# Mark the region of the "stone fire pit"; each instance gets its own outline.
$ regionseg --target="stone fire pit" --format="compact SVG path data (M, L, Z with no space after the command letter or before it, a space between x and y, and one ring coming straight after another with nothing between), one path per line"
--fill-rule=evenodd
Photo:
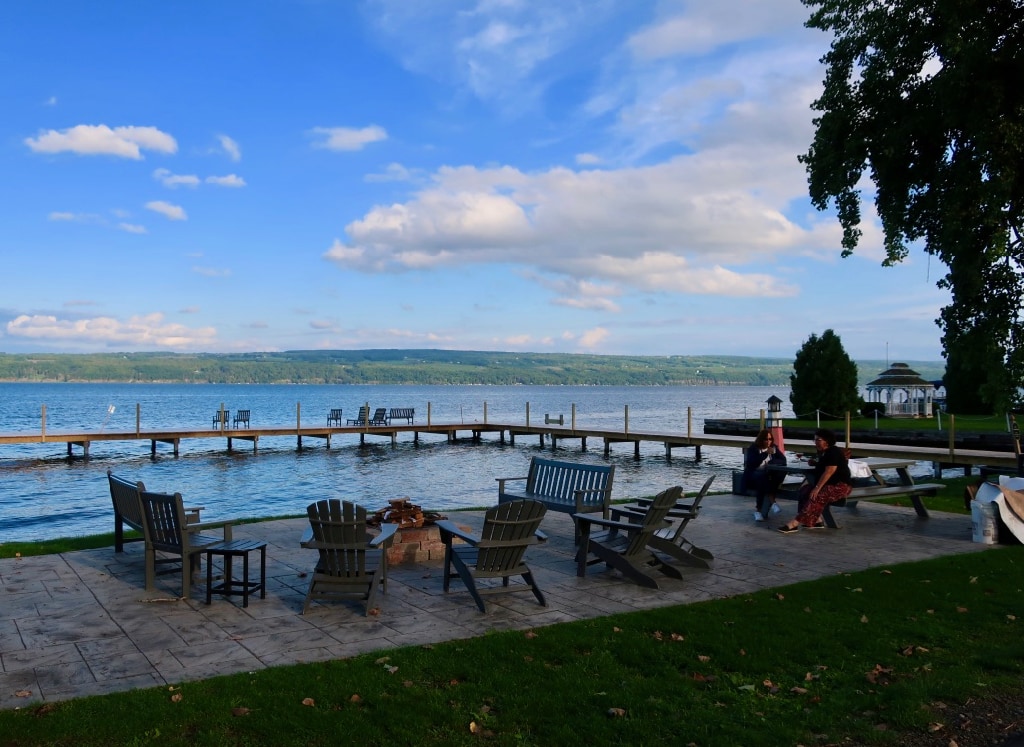
M440 531L434 522L447 519L446 515L434 512L424 512L420 506L411 503L409 497L390 500L388 506L367 517L367 525L372 526L379 526L383 523L394 523L399 525L394 542L388 552L388 563L393 564L412 563L430 560L444 560L444 545L440 539Z

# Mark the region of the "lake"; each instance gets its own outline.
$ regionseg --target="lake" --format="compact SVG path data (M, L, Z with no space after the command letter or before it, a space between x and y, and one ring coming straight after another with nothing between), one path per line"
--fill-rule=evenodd
M496 501L496 477L525 476L531 456L552 454L549 444L542 452L537 437L520 437L514 445L499 443L497 434L485 434L482 442L448 442L444 436L423 434L415 445L411 434L401 434L395 447L388 438L369 438L363 447L356 435L334 435L329 451L322 440L305 438L303 451L296 450L296 437L261 438L257 454L250 442L236 440L230 454L223 438L185 440L176 458L168 445L158 444L156 458L150 457L150 441L92 442L89 459L68 458L64 443L0 446L0 541L35 540L112 531L112 514L105 472L109 469L159 492L181 492L187 505L205 505L204 520L303 514L308 503L325 498L351 499L375 511L391 499L408 496L426 509L440 511L491 505ZM432 423L483 423L485 405L488 422L525 424L528 404L532 424L543 423L545 413L568 420L575 404L577 428L622 428L627 406L630 429L685 434L690 407L694 433L702 433L704 418L744 418L756 421L770 396L783 398L783 418L792 417L787 390L771 387L413 386L66 384L0 384L0 433L39 433L44 405L47 431L135 431L137 409L142 429L207 429L216 410L251 409L251 428L323 425L330 410L338 407L353 418L360 405L416 408L416 423L425 423L429 405ZM616 465L614 499L651 495L676 483L695 491L711 473L718 475L715 488L729 489L732 470L742 466L740 449L704 447L699 464L690 449L676 449L670 461L659 444L643 443L639 460L634 458L633 444L613 444L606 460L600 440L591 439L583 453L578 440L561 440L554 455L563 460Z

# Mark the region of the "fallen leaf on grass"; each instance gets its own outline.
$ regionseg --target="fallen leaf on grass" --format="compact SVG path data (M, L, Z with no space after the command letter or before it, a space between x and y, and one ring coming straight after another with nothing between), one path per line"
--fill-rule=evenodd
M820 675L816 675L809 672L806 672L803 680L808 682L818 680L820 679Z
M389 674L393 674L398 671L399 668L397 666L385 665L384 664L384 668Z
M15 692L16 697L28 697L32 695L32 691L28 690L20 690Z
M622 708L612 707L607 710L607 716L615 718L623 718L626 714L626 710Z
M685 639L686 638L682 635L677 633L673 633L670 635L671 639L671 640L679 642L680 641L684 641Z
M957 606L956 611L959 613L965 613L969 611L966 607L958 606Z
M354 695L350 696L349 701L356 704L360 703L362 700L361 696L358 694L352 694Z
M183 699L183 695L179 692L178 693L174 693L170 698L171 702L177 703L181 701Z
M860 619L861 624L862 623L866 623L868 622L868 618L866 615L862 615Z
M307 697L302 700L301 704L305 706L311 707L315 706L315 699Z
M797 686L793 686L789 691L795 694L800 695L806 694L809 691L805 688Z
M738 688L739 690L748 691L753 691L755 690L755 686L751 684L747 684L749 685L743 685Z
M386 656L382 657L380 657L373 662L378 665L384 664L389 661L390 661L390 657Z
M928 728L929 732L933 733L941 730L944 728L944 724L936 722L929 724Z
M231 712L233 716L239 717L249 715L251 712L249 708L245 707L238 706L233 708Z
M538 634L531 630L524 632L524 636L528 639L532 639L537 638Z
M407 688L414 686L414 682L410 680L404 680L403 682L403 686Z
M704 655L698 655L697 659L703 663L710 661L710 656Z
M891 575L892 573L892 571L887 569L880 571L881 574L886 575Z
M975 576L971 576L969 582L971 584L976 584L979 577Z
M784 595L780 593L776 593L774 596L775 599L780 600L780 601L785 599Z
M622 629L616 626L613 626L613 632L617 633L622 632Z
M1017 617L1011 614L1007 614L1007 616L1006 617L1008 621L1016 621Z

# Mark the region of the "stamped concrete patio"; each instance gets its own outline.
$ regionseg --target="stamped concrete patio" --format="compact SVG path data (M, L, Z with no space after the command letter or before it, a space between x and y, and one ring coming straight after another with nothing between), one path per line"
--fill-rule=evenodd
M180 575L159 576L157 592L145 593L142 543L133 543L120 555L111 548L0 561L0 708L18 708L34 703L169 684L280 665L342 658L371 651L478 636L493 630L523 629L616 613L725 597L842 572L987 549L971 542L970 516L938 513L920 520L912 509L863 503L855 510L836 510L841 530L806 530L790 536L773 531L793 510L792 504L766 525L751 522L750 498L711 496L705 500L700 518L688 526L687 537L716 554L710 570L685 568L683 581L664 578L661 591L640 588L601 566L592 567L585 579L575 576L572 523L567 515L548 512L542 526L551 540L530 549L527 558L549 603L541 608L529 593L489 596L487 614L481 614L457 579L448 594L443 593L440 560L392 567L379 615L364 616L357 602L315 603L304 617L300 611L316 553L299 548L299 538L308 523L302 518L236 526L235 537L267 541L267 598L253 598L244 610L240 598L217 598L207 607L203 583L195 586L189 599L177 600ZM476 530L482 522L482 512L451 512L449 517Z

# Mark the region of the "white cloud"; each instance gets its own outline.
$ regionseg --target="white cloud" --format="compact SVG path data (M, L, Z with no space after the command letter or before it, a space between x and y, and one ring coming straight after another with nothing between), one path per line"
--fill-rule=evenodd
M791 285L765 273L744 271L744 265L771 262L780 250L813 252L822 245L835 246L833 232L798 226L783 211L800 187L798 179L762 156L752 160L750 150L723 150L677 158L653 166L605 171L576 171L560 168L529 175L514 169L443 168L434 175L433 183L406 202L377 207L346 227L349 242L336 241L324 257L347 268L368 272L398 271L501 261L579 280L601 281L641 291L746 296L787 296L797 292ZM572 305L611 308L609 302L572 294Z
M45 106L52 107L57 105L58 101L57 96L50 96L44 103Z
M233 162L237 162L241 160L241 151L239 146L235 140L228 136L222 134L217 136L223 150Z
M343 127L315 127L310 132L317 138L312 147L321 148L337 151L354 151L363 149L366 145L387 139L387 133L385 129L376 125L371 125L360 129Z
M136 224L132 224L125 222L121 222L117 226L119 230L134 234L146 234L147 230L144 226Z
M233 174L222 176L210 176L206 177L205 182L212 185L233 188L238 188L246 186L245 180L241 177Z
M200 179L195 175L178 175L174 174L165 168L158 168L153 173L153 177L165 186L173 189L179 186L185 186L195 188L200 184Z
M20 315L5 326L8 335L36 340L104 343L108 345L129 345L143 348L206 349L217 341L217 333L214 327L190 328L179 324L167 323L160 312L132 317L126 321L108 317L74 320L59 319L51 315Z
M165 201L150 201L145 204L145 208L163 215L170 220L178 220L183 221L188 219L185 210L180 206L174 205Z
M82 155L110 155L138 160L143 158L141 151L148 150L171 154L177 152L177 144L174 138L154 127L142 127L128 126L112 128L105 125L78 125L65 130L49 130L41 133L35 138L28 138L24 141L33 152L44 153L72 152Z
M593 350L601 346L602 343L606 341L609 336L609 332L606 328L597 327L583 333L578 340L578 344L581 349L589 350Z
M232 274L229 269L198 266L192 266L191 271L197 274L206 277L227 277Z
M365 181L370 183L379 182L404 181L411 181L414 177L414 172L399 163L390 163L385 169L384 173L374 174L367 174L364 178Z
M602 159L597 155L590 153L580 153L575 156L575 161L577 165L584 166L593 166L601 163Z

